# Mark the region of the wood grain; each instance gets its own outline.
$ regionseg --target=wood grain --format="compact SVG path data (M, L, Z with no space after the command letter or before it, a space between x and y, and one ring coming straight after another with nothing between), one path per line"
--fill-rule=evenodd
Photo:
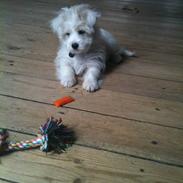
M2 46L3 52L1 53L10 54L16 56L27 57L33 59L31 60L35 60L39 59L45 61L43 60L48 60L53 63L54 58L55 58L57 47L57 43L52 33L42 33L42 32L34 34L31 32L29 35L28 33L21 35L23 33L19 33L11 31L10 36L6 36L5 35L4 40L2 38ZM137 54L139 55L140 59L132 59L128 60L124 63L123 63L114 70L116 72L125 73L135 75L148 77L167 80L176 81L182 82L183 75L182 72L182 68L183 68L182 64L178 65L177 65L179 62L179 58L173 57L175 58L171 58L170 59L169 54L163 54L167 61L168 60L173 59L172 64L166 64L166 61L162 61L163 65L162 64L158 64L151 62L152 63L142 62L142 61L146 59L147 58L143 58L143 54L148 53L144 52L146 51L138 53L138 50L136 50ZM32 42L28 40L37 40L33 42ZM48 46L47 41L51 42ZM176 64L176 60L178 60L177 62Z
M101 90L91 94L82 90L80 81L74 88L64 89L55 78L55 70L53 61L57 51L58 41L49 28L49 22L61 7L84 2L80 0L54 0L50 1L40 0L25 1L21 0L0 0L0 32L1 36L0 51L0 127L8 128L12 131L11 138L15 140L32 138L26 134L36 133L40 124L44 122L46 117L52 115L56 117L62 117L67 125L72 127L76 130L78 137L76 144L65 153L60 155L44 154L37 150L15 153L8 156L0 157L0 182L24 183L48 183L67 182L78 183L101 182L150 183L181 183L183 179L183 141L183 126L182 122L183 118L183 51L183 26L182 22L183 14L183 3L178 0L173 1L145 0L133 1L129 0L119 1L109 0L93 1L85 0L84 3L89 3L101 10L103 15L99 21L100 26L107 29L115 35L122 47L127 47L136 51L138 57L126 60L105 75L104 82ZM77 101L61 108L55 108L52 104L54 100L65 95L72 95Z
M135 95L126 93L115 92L102 89L95 93L91 94L84 91L79 87L65 89L60 86L58 82L40 79L17 75L11 75L4 73L1 77L1 84L0 93L6 95L10 95L26 99L33 100L40 102L52 103L56 99L67 94L77 98L75 102L68 105L68 106L73 108L97 113L111 116L115 116L120 118L129 119L135 120L141 122L156 124L173 127L182 128L182 116L183 104L180 102L170 101L142 96ZM47 95L43 95L44 92Z
M0 159L0 177L6 179L18 182L35 183L48 183L52 182L56 183L60 182L77 183L87 182L90 183L98 182L103 183L110 182L123 183L121 182L129 183L133 182L135 183L139 182L146 183L146 182L153 183L157 182L170 183L174 182L179 183L183 182L180 178L182 175L182 168L175 167L164 165L157 163L138 159L113 153L100 150L93 149L85 147L75 145L68 149L67 152L60 155L47 154L43 153L38 150L33 150L21 152L17 152L10 154L12 155L5 156ZM31 137L27 135L22 135L18 138L18 134L15 134L16 140L21 139L30 139Z
M104 81L103 87L105 90L109 90L122 92L151 97L164 99L168 100L183 101L183 83L179 82L163 80L140 76L128 73L123 73L116 69L105 76ZM56 80L55 71L55 67L53 63L36 60L29 59L18 57L6 55L2 55L1 62L3 66L0 71L14 74L23 75L44 79L52 80ZM122 66L122 70L127 70L123 64ZM80 87L82 86L77 86Z
M137 15L130 13L125 13L122 9L126 6L132 6L132 8L136 6L136 4L132 5L127 2L122 4L118 8L116 5L111 8L111 4L106 7L101 3L99 5L98 3L99 9L101 5L104 12L104 17L106 21L102 22L101 24L106 26L110 30L112 26L114 29L119 31L117 36L122 43L127 41L127 45L133 46L134 44L139 45L138 49L142 49L154 51L164 53L169 53L178 55L182 55L182 39L171 40L174 38L172 35L176 35L181 36L182 28L181 26L179 33L177 29L176 29L176 33L172 34L175 29L173 27L169 33L167 33L171 26L166 24L161 23L167 21L172 23L172 17L169 17L164 18L162 22L159 20L160 22L157 21L160 16L162 12L162 8L155 7L155 12L157 12L157 16L150 16L147 10L151 5L147 6L146 4L138 8L143 12ZM54 16L53 12L55 8L60 9L56 5L59 2L57 1L55 5L51 3L48 9L45 4L33 4L32 9L30 7L31 3L27 3L28 9L20 8L26 4L20 4L19 11L14 10L15 6L17 9L17 3L13 6L8 6L9 3L4 3L6 8L13 14L15 12L20 12L20 18L14 20L20 23L25 23L35 25L37 22L38 26L40 21L44 26L48 28L48 19L51 19L52 16ZM140 33L136 28L142 20L146 20L144 26L148 25L148 29L143 29L142 24L141 25ZM118 26L119 23L131 22L129 21L133 20L129 26ZM159 29L157 29L158 34L154 34L151 30L159 25ZM175 11L181 12L178 6L171 14L173 16ZM45 9L40 13L40 7ZM135 21L136 23L135 27L129 27L133 25ZM179 18L181 14L177 17L177 20L182 20ZM65 1L63 3L58 6L65 5ZM39 14L39 16L34 16L35 14ZM161 32L160 29L164 30L166 31ZM141 38L144 42L142 44ZM112 14L108 11L111 10ZM148 15L148 21L146 18ZM149 21L150 17L152 21ZM179 26L176 24L176 28ZM162 39L162 42L159 40ZM12 18L14 17L12 14ZM121 34L118 36L119 33Z
M182 153L183 147L178 145L183 143L182 139L183 135L183 131L181 130L141 123L131 120L127 120L118 118L80 111L67 108L61 108L59 109L53 106L45 104L40 104L35 102L19 100L15 98L4 97L0 96L0 107L1 111L0 116L1 119L0 126L14 130L30 133L36 133L40 124L44 122L48 116L62 117L65 123L76 130L78 138L77 143L84 145L100 148L121 153L130 154L142 158L151 159L157 161L170 163L179 165L183 165L182 161L183 157Z

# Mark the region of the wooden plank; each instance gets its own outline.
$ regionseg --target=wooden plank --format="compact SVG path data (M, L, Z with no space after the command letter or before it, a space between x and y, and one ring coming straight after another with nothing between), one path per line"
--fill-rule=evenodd
M114 74L107 75L104 79L104 83L102 87L102 88L106 90L120 92L138 95L142 96L146 96L150 97L163 99L176 101L183 102L183 95L182 97L183 89L183 84L175 82L159 80L156 79L146 78L130 75L120 74L112 73ZM27 67L28 71L24 68L22 63L17 63L12 60L9 60L7 64L8 66L6 66L2 69L6 72L10 72L12 74L19 74L39 78L47 78L47 80L55 80L54 71L53 65L49 64L47 65L51 65L50 66L49 70L46 66L44 69L44 64L40 67L33 69L35 67ZM79 85L77 86L80 88L83 86ZM59 88L59 84L57 81L57 85ZM42 72L42 70L46 71L47 72ZM6 77L9 77L8 73ZM31 65L34 66L33 62ZM35 64L36 68L37 64ZM143 87L146 86L145 88Z
M175 82L157 79L155 79L128 74L128 73L124 74L117 69L116 73L115 70L105 76L104 81L102 88L106 90L110 90L115 91L122 92L139 95L165 99L168 100L183 101L183 84L179 82ZM12 74L24 75L39 78L51 80L55 80L56 81L54 64L49 62L43 62L36 60L28 59L17 57L7 55L6 57L5 55L0 58L3 66L0 71L14 73Z
M147 36L148 32L129 32L129 30L118 30L121 32L115 33L114 31L114 34L122 45L123 47L128 45L131 49L135 49L137 53L144 50L151 51L155 51L159 53L164 53L181 55L182 57L182 39L179 38L175 39L170 35L166 38L161 35L159 37L157 34L156 38L151 36ZM4 38L3 37L2 42L4 46L9 45L16 45L20 47L21 49L17 50L17 53L21 53L22 49L29 48L27 47L24 48L22 44L23 38L27 36L32 37L33 33L34 34L36 28L32 27L33 30L34 28L34 32L26 31L25 32L21 31L14 31L14 29L5 29L6 31ZM33 53L38 55L39 51L38 50L42 48L48 49L49 45L43 43L48 39L53 39L53 34L48 27L49 27L48 24L49 20L44 24L47 24L47 28L45 27L44 31L37 33L38 35L33 36L35 41L40 44L42 43L42 46L35 50ZM51 44L55 41L52 40L48 41L50 45ZM118 25L116 25L110 24L110 27L114 27ZM30 50L26 50L28 53L25 55L28 55ZM49 54L47 52L43 52L43 56L45 56L44 53ZM30 44L25 38L24 43L25 41L29 44ZM176 34L180 35L181 33L176 32ZM112 33L113 32L109 27L108 31L109 29ZM53 50L51 46L50 48L52 49L49 49L53 51ZM138 45L138 49L136 46L133 45ZM123 25L127 28L128 26ZM106 21L106 23L104 25L108 23ZM134 28L131 29L134 30ZM146 35L146 37L143 36ZM15 32L17 33L12 33ZM42 37L44 36L45 38ZM17 42L16 40L17 37Z
M112 74L108 75L104 78L104 83L102 87L103 89L118 92L133 94L137 95L163 99L176 101L183 102L183 94L182 96L183 90L183 83L169 81L151 78L149 78L125 74L117 73L110 73Z
M175 66L175 64L178 68L179 66L181 67L183 66L182 57L182 56L166 53L166 54L155 52L150 52L146 50L147 51L141 51L139 50L137 54L139 56L134 60L139 63L140 62L153 64L160 65L169 65L171 68L171 66Z
M137 2L128 0L122 1L102 0L96 4L103 9L105 15L101 22L103 24L117 30L117 32L113 30L120 42L124 42L128 46L132 48L138 47L136 51L149 56L149 60L141 56L134 62L130 61L118 68L110 76L104 85L104 90L91 94L85 93L77 86L71 89L64 89L55 81L53 72L54 68L51 63L56 53L57 42L48 28L47 22L52 16L52 12L62 5L73 3L73 1L61 1L55 0L48 2L42 1L27 1L19 0L15 1L3 0L0 13L4 19L0 23L5 22L9 25L1 27L2 39L0 49L1 53L30 58L23 61L9 62L1 66L0 91L4 95L18 96L23 100L3 97L0 104L1 118L5 120L1 124L13 129L28 132L37 130L37 127L44 116L54 114L63 116L68 124L74 127L80 136L78 140L80 144L99 148L100 150L78 146L74 146L64 157L56 156L44 156L38 151L17 153L2 159L0 167L0 176L4 180L11 180L21 182L97 182L182 182L182 169L177 167L182 165L182 118L181 114L183 107L182 103L151 98L137 95L142 95L161 98L161 95L169 100L181 101L182 83L182 15L182 3L169 1L163 2L141 0ZM50 105L54 99L69 94L77 98L76 102L60 110L54 108ZM124 10L123 6L136 7L141 11L137 14ZM120 78L126 77L118 80L125 88L119 87L115 83L111 84L112 79ZM168 90L162 94L161 90L154 87L169 86ZM39 59L49 61L45 64L36 62ZM27 63L35 59L31 65ZM26 77L18 74L30 75ZM131 85L130 87L127 82L127 78ZM42 68L45 72L40 74ZM16 169L11 168L16 164ZM143 84L148 88L144 89Z
M155 36L152 36L146 32L139 31L135 29L135 32L130 32L130 36L132 36L132 40L140 40L147 41L149 42L150 40L155 42L156 43L162 44L161 41L162 43L161 39L165 40L163 42L164 46L166 46L166 45L165 41L169 40L170 38L171 42L178 44L177 45L177 46L182 44L182 37L176 37L176 39L172 39L174 38L174 35L181 36L182 28L178 31L172 32L175 28L167 35L166 36L166 40L161 33L158 37L158 32L161 27L159 27L156 29L158 30L151 33ZM30 26L28 23L28 25L24 24L24 25L18 24L12 25L8 27L6 27L6 22L2 24L5 30L7 35L6 38L7 40L10 35L10 32L17 32L11 35L13 35L14 36L21 35L19 36L24 37L26 33L27 34L31 35L32 32L32 34L39 31L39 34L43 34L43 33L47 32L51 33L51 31L48 25L49 21L48 19L44 21L44 25L43 22L42 20L39 21L43 24L35 26L35 25ZM127 30L129 34L129 30L128 27L132 25L130 23L129 25L125 25L123 26L128 28L127 29L126 31L122 29L118 31L120 31L120 34L119 33L119 32L115 32L115 34L124 35L123 36L124 38L121 39L120 36L117 38L119 38L119 42L124 42L123 39L125 38L124 33L125 34ZM110 31L110 27L114 27L114 30L111 30L112 32L117 29L117 30L121 27L115 27L119 25L118 24L105 22L104 25L108 25L110 26L109 29ZM22 31L21 32L15 28L18 26L20 27L20 25L21 25L21 29ZM143 30L144 25L141 25L140 28L141 29ZM29 21L29 19L28 17L25 21L25 22ZM140 38L139 36L140 33L140 36L147 36ZM43 36L39 35L38 37L42 37ZM134 30L133 26L131 29ZM153 30L153 28L149 28L152 30ZM148 37L147 37L148 34L150 36ZM11 27L13 26L13 30ZM44 26L44 30L42 27ZM35 40L39 40L38 38ZM136 33L135 34L135 35L132 34ZM158 49L155 50L158 51ZM28 27L30 28L25 28ZM137 37L138 35L138 39Z
M38 33L30 34L26 32L22 35L17 34L10 32L9 31L9 35L5 34L3 31L3 35L4 34L2 39L0 51L2 54L5 53L13 55L22 56L27 57L33 59L49 60L53 62L54 58L56 55L57 46L56 37L54 40L53 34L49 33ZM5 32L8 33L8 31ZM49 45L48 43L49 41Z
M158 42L165 41L174 44L181 45L182 41L182 33L181 35L182 30L182 26L180 25L165 24L159 23L153 24L153 25L147 22L143 22L137 23L138 22L130 18L127 22L123 15L120 18L118 13L113 15L109 14L110 15L105 15L100 18L99 21L100 26L112 31L114 34L121 35L127 35L136 40L144 38L143 39L143 41L149 41ZM45 32L45 30L49 32L50 32L49 23L49 22L55 15L52 10L48 10L48 12L42 13L38 10L39 11L35 12L35 8L27 11L21 11L22 9L20 10L15 10L11 12L10 11L9 17L11 17L11 22L10 22L6 20L2 20L4 29L5 29L10 32L10 31L17 31L17 27L23 26L22 30L25 30L27 26L28 27L27 32L31 33L32 32L41 32L41 31ZM159 29L166 29L166 31L162 32L159 31ZM148 23L148 29L144 29L144 26L147 26ZM14 19L14 15L16 11L16 19ZM7 13L6 12L8 10L3 10L6 11L3 13L2 11L1 14ZM123 25L124 26L118 26L119 23ZM9 28L14 27L14 29L12 30ZM39 16L35 17L35 15L36 14ZM110 11L106 11L107 14ZM111 28L112 25L112 30ZM168 29L165 28L170 28Z
M139 63L134 60L127 60L129 61L125 63L120 65L120 67L116 68L116 72L121 73L134 74L134 75L150 77L151 78L168 80L173 81L182 82L183 80L180 78L183 78L183 67L179 67L175 65L174 66L166 65L158 65L150 63Z
M129 3L124 1L118 2L118 5L105 1L98 3L97 2L97 7L103 11L105 17L112 17L114 22L117 17L119 21L122 18L128 19L130 22L132 19L136 20L140 18L141 21L139 23L144 20L146 20L146 24L147 23L151 24L155 22L165 23L168 20L173 18L177 21L180 21L181 16L181 4L177 2L177 6L172 6L174 5L168 6L166 2L166 6L170 9L169 10L166 14L166 19L159 19L157 20L158 17L165 17L163 16L165 15L161 14L164 10L163 8L155 6L152 7L152 5L147 6L147 2L144 6L143 4L138 2L138 3L133 2L133 4L129 4ZM16 12L17 16L18 14L22 13L26 14L24 16L37 14L44 15L42 14L49 15L52 13L49 13L60 9L60 7L67 6L73 4L73 2L61 1L63 2L54 1L54 3L42 2L31 2L19 1L18 6L17 5L18 0L15 4L11 1L7 1L2 4L1 5L2 10L6 9L11 10L10 14ZM138 15L134 12L128 12L130 11L124 9L124 7L135 8L139 9L140 13ZM148 22L147 19L152 19L154 17L155 21ZM88 1L89 3L94 5L95 7L95 2ZM151 9L151 13L149 15L149 8ZM171 16L167 16L169 12ZM47 16L42 16L46 19ZM154 11L152 11L152 8L154 8ZM15 19L16 21L18 20L19 22L19 19ZM40 17L36 17L34 18L38 18ZM175 21L173 22L170 23L174 23Z
M89 113L81 111L69 109L69 108L58 108L46 104L42 104L34 102L21 100L18 99L0 96L0 119L1 117L0 125L1 127L30 133L36 133L39 127L49 116L62 117L65 124L75 129L78 137L77 143L94 147L132 155L141 158L150 159L164 163L176 164L183 166L183 157L182 153L183 149L183 131L181 130L158 126L149 124L139 123L135 121L100 115L93 113Z
M113 68L108 68L108 70L111 70L110 73L127 74L149 78L156 79L166 80L178 82L183 82L183 65L177 63L176 65L174 64L167 64L163 61L162 64L155 64L150 61L144 62L140 61L140 59L136 60L132 59L128 59L127 61L118 65ZM0 71L12 71L21 73L29 72L26 74L30 75L32 73L38 72L41 76L46 72L44 72L46 69L47 76L44 78L53 79L55 78L55 70L53 60L54 60L53 56L52 59L48 63L44 61L43 62L37 59L35 59L29 58L31 59L21 57L13 56L5 54L1 54L0 60L1 60L3 67ZM40 72L41 68L42 67L43 67L42 72ZM35 76L39 77L37 74ZM14 62L13 64L10 62Z
M41 44L49 36L49 38L51 33L50 30L49 30L49 34L45 33L45 29L48 29L45 26L44 30L42 27L41 29L37 26L24 25L18 24L13 25L13 31L11 27L12 26L6 27L5 26L6 32L11 31L14 36L10 38L10 41L14 41L9 45L11 45L15 44L13 42L16 42L15 47L17 43L21 43L22 47L18 46L22 49L30 49L40 42ZM164 54L155 52L157 53L150 52L146 50L145 51L137 50L137 48L135 48L139 57L140 58L136 58L136 61L141 62L148 62L156 64L164 64L169 65L170 63L172 67L178 64L182 65L182 56L174 55L173 55L169 53ZM47 54L49 53L48 58L45 57L44 60L51 61L53 60L53 54L54 56L56 49L57 51L57 44L55 39L53 39L53 35L51 35L51 39L52 39L47 46L49 46L49 50ZM18 53L18 49L14 50L13 49L9 49L8 53L16 55L14 54L22 53L21 55L22 57L23 53L19 51ZM4 40L7 41L9 36L11 32L9 32L9 35L5 37L7 38ZM44 45L44 49L48 49ZM44 51L42 54L43 58L44 56ZM3 50L6 52L7 48ZM6 42L2 44L6 45L4 44L8 42ZM7 24L3 24L3 26L5 25ZM19 31L21 28L21 32ZM121 36L117 37L120 38L120 37ZM39 56L38 53L37 56ZM143 34L145 33L140 33ZM16 36L19 35L18 37ZM45 36L44 40L43 39ZM33 42L38 42L36 43Z
M2 39L1 53L30 58L33 59L49 60L49 62L53 62L56 54L57 46L56 38L54 38L52 33L43 33L25 33L24 34L20 33L10 33L10 36L4 36L4 40ZM178 59L175 57L169 58L169 55L164 55L165 59L161 60L157 56L152 60L159 60L160 65L152 62L150 63L139 61L140 60L144 60L147 58L143 57L143 53L148 54L145 52L140 52L139 59L131 59L124 63L119 66L115 71L116 72L128 73L136 75L144 76L148 77L157 78L168 80L178 81L183 82L183 70L182 61L182 57L178 57ZM166 64L166 60L170 59L174 59L170 64ZM179 47L175 46L175 50ZM47 41L50 41L48 46ZM33 39L35 41L29 41ZM137 52L139 51L135 49ZM175 61L175 63L172 62Z
M25 75L33 77L46 79L51 80L55 80L56 82L55 67L53 60L52 62L50 62L37 60L19 57L7 55L1 55L0 58L1 63L2 67L1 66L0 71L4 72L8 72L20 75Z
M179 27L179 25L173 26L171 24L165 25L160 24L152 25L148 25L149 29L144 29L144 26L147 26L147 22L146 24L140 24L136 22L136 23L131 21L131 19L127 21L122 18L117 22L113 20L112 21L108 18L112 16L107 15L110 16L106 18L104 15L99 22L100 25L113 32L122 43L124 38L125 37L129 38L128 39L148 41L148 43L153 41L153 43L157 43L164 44L164 47L171 44L171 45L176 44L177 46L182 45L182 26ZM31 14L29 16L29 11L25 13L25 12L18 11L22 13L20 15L16 13L16 17L15 21L13 20L12 20L10 24L9 22L4 20L2 24L3 28L6 30L7 38L10 34L9 32L15 31L18 32L18 34L22 34L22 32L31 33L39 32L41 33L47 31L45 32L50 32L49 24L49 20L52 19L52 18L49 12L49 14L41 14L41 11L37 12L38 16L37 15L38 20L36 22L34 19L35 17L31 10ZM22 17L25 19L20 22L21 23L16 23L17 19L19 22ZM160 29L165 29L167 30L163 33L158 30ZM20 32L19 30L17 31L17 27L23 31ZM122 26L118 27L119 23L124 25ZM13 19L14 15L9 15ZM35 23L31 25L32 21L33 22ZM21 16L18 19L17 16ZM122 35L122 38L119 37ZM26 17L24 16L26 13ZM141 45L140 50L142 47ZM113 29L110 28L113 27ZM36 23L36 28L35 26ZM147 44L146 47L147 49Z
M119 1L118 3L107 1L101 1L96 4L95 2L87 1L84 3L88 3L93 5L110 13L113 12L116 14L120 15L126 15L124 16L129 17L133 16L133 18L137 18L139 17L145 19L149 19L156 20L157 22L157 18L161 17L165 17L165 11L162 7L162 3L160 6L157 6L158 2L156 0L156 5L155 7L154 2L141 2L135 3L137 2L123 1ZM28 10L32 10L31 9L35 10L42 12L49 12L47 11L54 8L58 11L60 7L67 6L75 4L75 2L71 1L69 2L65 1L59 2L61 1L52 1L52 3L48 2L44 2L38 1L40 2L33 1L29 2L31 1L25 3L25 1L16 1L16 3L14 3L10 1L4 1L1 5L2 8L8 7L10 9L16 11L14 10L23 11L24 9ZM175 18L180 21L181 17L181 9L182 5L180 2L174 3L171 4L166 2L165 4L169 11L166 11L166 19L163 20L164 22L170 20L168 21L172 20L172 22ZM138 13L135 11L130 11L127 9L122 9L125 7L129 7L129 9L132 9L136 8L140 11ZM147 11L151 8L151 12ZM158 19L158 21L163 21L160 19ZM24 8L23 10L22 8L23 6Z
M183 128L182 120L183 118L182 113L183 107L183 103L141 96L125 93L114 92L102 89L95 93L91 94L82 90L81 87L76 86L73 88L64 89L58 82L29 77L18 75L11 75L8 73L1 73L1 81L0 93L5 95L9 95L26 99L39 101L40 102L52 103L52 101L65 95L70 95L78 99L75 102L68 105L70 107L88 111L108 115L115 116L119 118L123 118L132 119L140 122L158 124L165 126L167 126L179 128ZM45 95L42 94L45 93Z
M130 119L134 119L136 120L149 122L157 124L181 127L181 122L183 118L182 113L183 108L183 104L178 102L168 101L162 99L158 99L140 96L129 94L123 94L116 92L112 92L104 90L100 90L92 95L88 95L85 99L84 97L79 100L77 100L74 104L70 104L71 107L79 106L78 108L84 109L86 110L93 111L94 108L96 112L103 113L116 116Z
M20 31L16 31L16 33L12 32L15 29L7 29L11 31L8 35L8 37L6 35L5 38L6 44L8 43L7 47L11 49L8 49L8 50L4 48L3 51L7 50L7 52L13 52L13 54L17 55L22 55L34 58L40 58L44 59L48 57L50 55L52 61L54 58L53 54L55 54L54 50L56 50L56 44L53 39L53 45L52 43L49 47L43 47L43 45L48 45L43 41L46 40L51 39L53 38L48 38L48 34L45 34L46 39L42 36L42 31L38 34L36 39L28 38L25 37L27 36L24 32ZM156 77L159 72L164 74L158 75L158 77L165 79L169 79L182 81L183 76L182 73L182 68L176 67L174 66L173 68L168 66L164 67L158 65L154 66L153 64L148 65L144 64L142 65L136 62L135 66L134 66L133 62L132 65L127 64L127 68L126 70L123 66L122 72L126 72L126 71L134 74L143 76L145 75L144 71L146 71L147 76L150 77ZM152 39L156 43L155 37L157 37L158 41L162 36L161 34L158 38L156 34L154 38L148 37L148 40L147 38L148 43L146 44L149 44L149 40ZM39 42L35 44L31 43L27 40L38 40L41 38L40 43L41 41L41 45ZM172 31L166 40L170 37L172 38L172 35L181 35L182 30L178 32L180 33L173 34ZM181 41L180 44L176 43L176 46L175 48L177 51L178 45L182 45ZM113 26L110 25L110 27L118 26L118 24L114 22ZM143 32L139 32L141 36L142 35L152 35L150 34L144 34ZM173 47L172 43L170 44L166 44L163 41L163 45L171 45L171 47ZM9 44L7 39L9 39L14 42ZM136 30L135 33L135 37L137 37L137 34L138 30ZM19 45L17 46L12 46L15 45L14 43L19 43ZM53 46L54 48L51 52L49 51ZM31 28L35 31L35 26ZM13 35L13 37L8 38L9 36L10 35ZM18 49L12 49L10 48L16 47ZM158 47L156 47L156 51L159 51ZM30 16L26 18L29 20ZM140 39L138 37L137 41L142 39ZM128 32L129 32L129 28L127 27ZM43 17L47 17L44 15L43 13ZM158 44L161 44L159 40ZM132 36L133 33L129 35ZM38 52L37 54L37 50L39 50ZM19 35L20 33L20 36L16 36ZM134 30L134 28L131 29ZM173 42L175 42L174 39ZM144 46L147 47L147 45ZM36 16L39 17L41 16ZM40 21L42 20L37 20ZM35 21L34 24L36 23ZM134 37L133 40L134 42ZM138 45L140 44L135 44Z
M122 35L122 38L118 37L120 41L124 40L126 41L127 39L127 43L131 36L132 40L128 43L131 45L135 45L134 44L138 45L138 49L147 49L165 52L168 53L171 51L174 53L181 54L182 52L182 39L174 39L174 35L181 36L182 36L181 31L182 33L182 26L181 26L179 31L173 32L175 30L174 26L168 34L167 35L167 30L169 30L170 25L163 27L158 27L155 32L149 32L149 31L153 30L154 25L153 27L149 27L148 29L144 29L144 25L140 25L140 31L135 24L133 28L133 23L129 24L127 25L129 26L118 26L119 24L119 20L120 22L122 17L118 16L123 14L124 13L119 13L119 11L114 10L110 10L116 12L115 16L113 15L107 15L106 21L103 22L102 25L108 25L110 29L110 27L112 27L117 30L120 35ZM51 20L51 16L50 13L45 14L44 12L43 14L39 11L40 9L39 5L38 7L37 5L38 10L36 13L40 16L34 16L34 9L27 12L21 12L27 16L26 17L21 14L20 16L25 18L21 21L23 22L21 23L29 21L33 23L34 25L34 30L35 28L36 21L40 26L40 23L44 24L44 27L47 23L47 26L49 21L48 22L49 17ZM160 29L166 29L163 33L158 30ZM129 21L132 19L127 17L127 21L125 18L125 22ZM47 12L51 11L52 8L49 7L47 11ZM10 14L10 17L14 18L14 16ZM114 22L117 17L118 22ZM10 6L8 6L9 9L13 8ZM16 20L20 21L16 17L15 22ZM111 18L112 16L112 24L111 21L110 16ZM24 8L20 9L24 11ZM11 11L13 13L17 11ZM44 28L48 29L48 26ZM109 12L108 9L105 11ZM156 20L156 25L158 24ZM142 41L143 39L143 43L142 45ZM17 3L16 6L17 8ZM135 21L138 22L140 21ZM147 31L145 32L142 31Z
M16 182L37 183L47 183L52 182L56 183L61 182L71 182L75 183L82 182L98 182L103 183L110 182L123 183L121 182L129 183L133 182L135 183L140 182L144 183L148 182L151 183L162 182L170 183L174 182L178 183L182 183L182 176L183 172L182 168L165 165L145 160L142 160L131 157L94 149L75 145L68 149L67 152L60 155L47 154L43 153L38 150L32 150L21 152L15 152L8 156L1 157L0 172L0 178L5 179ZM27 139L32 138L27 135L23 135L18 139ZM16 134L17 138L19 136ZM11 168L16 166L16 168Z

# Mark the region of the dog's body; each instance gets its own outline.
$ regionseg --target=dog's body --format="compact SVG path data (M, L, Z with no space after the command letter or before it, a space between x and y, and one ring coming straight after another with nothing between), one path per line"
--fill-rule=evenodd
M55 19L52 20L51 26L54 32L56 32L60 41L60 47L55 60L57 73L57 76L63 86L70 87L76 84L76 79L75 75L83 76L83 88L91 92L96 90L100 88L101 82L101 76L106 66L106 61L111 57L113 61L118 63L121 59L121 54L124 54L128 56L133 56L133 52L130 52L126 50L121 50L118 45L114 37L108 32L103 29L99 29L96 25L96 19L101 16L99 13L91 9L89 5L77 5L70 8L63 8Z

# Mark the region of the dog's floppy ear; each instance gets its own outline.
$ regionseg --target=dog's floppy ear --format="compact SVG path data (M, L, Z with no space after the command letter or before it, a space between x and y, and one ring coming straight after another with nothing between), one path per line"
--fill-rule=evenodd
M56 14L58 14L52 21L51 19L50 26L53 32L58 34L61 33L61 24L63 21L65 12L69 9L67 8L63 8Z
M99 18L101 15L101 13L91 8L89 8L86 10L87 14L87 20L88 24L92 27L95 25L97 18Z

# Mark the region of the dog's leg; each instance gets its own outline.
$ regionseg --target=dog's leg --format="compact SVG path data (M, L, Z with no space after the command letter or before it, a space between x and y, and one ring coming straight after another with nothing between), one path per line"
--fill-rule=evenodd
M61 64L59 68L57 68L57 76L60 81L61 84L65 87L71 87L76 84L76 80L74 71L72 67L66 64Z
M95 67L89 67L86 71L86 73L84 75L83 88L88 91L91 92L95 91L95 90L99 89L102 82L102 80L100 80L101 72L99 68Z

